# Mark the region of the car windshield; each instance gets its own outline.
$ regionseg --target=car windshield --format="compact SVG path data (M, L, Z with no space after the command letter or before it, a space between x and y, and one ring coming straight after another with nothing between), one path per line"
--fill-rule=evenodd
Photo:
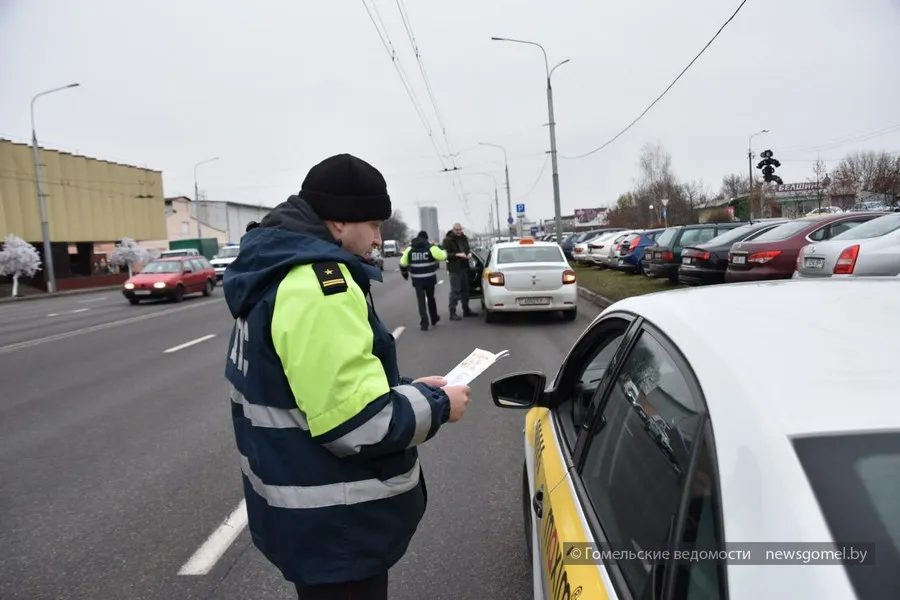
M182 261L155 261L147 264L140 272L144 274L161 273L179 273L181 270Z
M752 241L756 242L777 241L786 239L796 234L810 226L810 224L816 222L809 220L795 220L780 225L760 235Z
M565 258L559 247L522 246L511 248L503 248L498 250L497 264L503 264L525 263L540 262L565 262Z
M832 240L865 239L879 237L896 230L900 227L900 213L893 213L870 220L833 237Z
M233 258L238 256L239 246L229 246L221 249L216 256L216 258Z
M664 247L668 246L674 239L677 234L679 228L669 228L661 233L655 242L657 246Z
M860 600L871 600L884 597L884 590L889 589L891 580L896 582L896 572L900 567L900 483L900 433L849 434L799 438L794 441L794 448L809 481L834 540L846 543L853 541L865 542L878 546L869 549L871 554L864 568L848 566L847 572Z

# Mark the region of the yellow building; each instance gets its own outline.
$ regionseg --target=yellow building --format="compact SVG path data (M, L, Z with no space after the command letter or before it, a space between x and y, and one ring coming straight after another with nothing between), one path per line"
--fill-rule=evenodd
M167 239L166 213L161 172L43 148L39 148L39 159L41 163L53 260L58 291L116 283L122 275L113 273L103 265L97 249L127 237L140 241ZM41 223L32 150L31 145L0 139L0 236L14 234L35 245L43 258ZM30 284L45 289L43 269Z

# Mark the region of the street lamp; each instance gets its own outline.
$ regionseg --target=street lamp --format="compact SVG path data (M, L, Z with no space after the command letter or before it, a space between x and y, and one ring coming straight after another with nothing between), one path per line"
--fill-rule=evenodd
M499 210L498 188L496 178L493 174L477 172L475 173L463 173L466 175L474 175L490 177L494 184L494 197L496 217L496 233L499 237L501 229ZM491 226L493 227L493 222Z
M560 66L567 63L569 58L558 63L551 69L547 58L547 54L543 46L535 42L499 37L492 37L492 41L502 41L537 46L542 52L544 57L547 86L547 93L551 154L556 233L561 240L562 230L560 194L556 144L555 125L551 79L553 71Z
M79 87L81 83L73 83L68 85L55 88L36 94L31 101L32 146L41 224L45 271L47 275L46 280L47 292L53 294L56 290L56 281L49 230L48 215L39 156L34 113L35 102L39 97L71 88Z
M205 164L219 160L219 157L214 157L201 161L194 166L194 189L195 195L194 199L197 207L196 215L197 225L197 235L198 239L202 237L200 214L199 195L197 177L197 168ZM227 212L227 205L226 210Z
M752 144L752 140L755 136L770 132L767 128L751 135L748 140L748 165L749 173L748 186L749 184L748 199L749 217L751 221L753 217L752 202L751 198L753 186L753 172L752 161L753 157ZM760 193L760 219L764 216L763 200L761 190Z
M503 151L504 155L505 174L508 211L508 224L510 237L514 236L513 229L513 224L512 211L511 196L509 176L507 152L505 147L496 144L479 142L479 145L489 146L501 149Z

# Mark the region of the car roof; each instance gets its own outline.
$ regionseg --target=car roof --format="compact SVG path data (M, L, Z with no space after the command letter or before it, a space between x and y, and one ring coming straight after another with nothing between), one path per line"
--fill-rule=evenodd
M722 426L735 435L754 427L777 428L783 436L796 436L832 432L889 429L900 430L900 411L896 410L900 377L896 359L896 341L900 336L900 315L895 298L900 297L900 282L895 276L740 283L668 291L628 298L613 305L618 309L640 314L672 338L694 369L706 396L714 427Z
M494 245L494 248L500 249L507 248L516 248L524 246L543 247L560 247L556 242L548 241L534 240L533 243L522 244L518 241L508 242L500 242Z

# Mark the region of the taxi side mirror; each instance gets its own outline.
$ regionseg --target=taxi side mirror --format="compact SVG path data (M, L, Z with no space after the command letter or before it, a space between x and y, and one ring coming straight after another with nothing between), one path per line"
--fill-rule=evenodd
M494 404L501 408L529 408L538 404L543 395L546 384L546 377L543 373L535 371L529 371L511 374L491 381L491 393Z

